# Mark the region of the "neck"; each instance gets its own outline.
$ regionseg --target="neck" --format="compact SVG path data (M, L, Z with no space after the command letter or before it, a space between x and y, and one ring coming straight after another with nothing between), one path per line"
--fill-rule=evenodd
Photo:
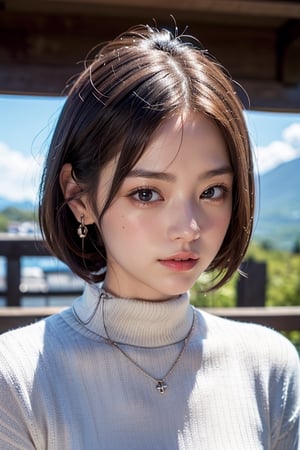
M189 298L188 293L163 301L155 301L131 299L119 297L113 295L100 288L96 285L88 285L82 297L75 302L74 307L74 312L77 317L89 330L102 336L106 337L105 327L113 341L130 345L148 347L158 347L172 344L180 341L184 339L192 326L193 316L193 309L189 303Z
M106 285L105 280L102 286L102 288L103 293L104 293L109 297L121 298L123 299L135 301L150 302L156 303L165 302L175 299L185 294L185 293L177 295L162 297L153 298L151 297L137 297L139 296L134 297L128 294L121 294L110 288Z

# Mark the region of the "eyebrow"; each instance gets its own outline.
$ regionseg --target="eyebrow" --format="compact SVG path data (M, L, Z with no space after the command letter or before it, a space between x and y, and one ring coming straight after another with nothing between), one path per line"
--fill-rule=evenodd
M176 180L176 176L170 173L164 172L149 171L142 169L134 169L126 176L132 178L145 178L161 180L169 182L173 182ZM199 178L203 179L210 178L220 175L227 174L233 174L233 169L228 165L218 167L214 169L206 171L205 173L200 175Z
M148 178L161 180L170 182L174 182L176 178L175 175L168 173L164 172L146 171L148 170L138 169L133 169L133 170L129 172L128 177L143 178Z

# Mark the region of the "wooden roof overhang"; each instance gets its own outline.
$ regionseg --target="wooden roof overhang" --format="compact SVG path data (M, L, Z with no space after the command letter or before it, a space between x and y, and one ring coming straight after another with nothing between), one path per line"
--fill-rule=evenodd
M251 100L251 108L259 110L275 110L300 112L300 1L233 0L74 0L0 0L0 93L43 95L60 95L63 91L66 81L81 70L82 66L79 62L84 60L89 50L101 41L109 39L128 28L139 23L153 24L153 17L159 26L173 27L171 15L175 17L180 32L188 25L188 33L197 36L202 43L229 71L234 79L243 85L247 91Z

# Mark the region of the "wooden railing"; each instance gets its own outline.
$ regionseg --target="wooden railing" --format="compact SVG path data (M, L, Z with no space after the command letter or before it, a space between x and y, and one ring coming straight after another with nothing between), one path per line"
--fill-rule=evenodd
M20 288L21 286L21 257L28 256L40 256L38 257L51 256L45 245L44 241L30 237L24 237L20 238L19 236L2 234L0 237L0 255L6 258L6 284L2 290L0 290L0 295L6 298L6 306L21 306L21 300L24 295ZM29 291L26 295L33 297L41 296L46 297L64 297L73 296L81 292L81 290L71 289L63 285L63 289L55 288L55 290L43 291Z
M275 329L279 331L285 331L300 330L300 307L249 307L245 308L241 307L235 308L204 308L204 310L213 314L230 319L246 322L258 323ZM0 333L22 326L29 324L53 314L58 313L64 309L63 307L30 307L25 308L21 307L9 307L5 308L0 308Z
M0 294L7 299L7 307L0 309L0 332L27 324L61 311L62 307L51 307L49 306L25 308L21 306L21 299L24 294L20 291L21 271L20 258L23 256L50 256L42 240L34 240L31 238L23 238L9 237L1 235L0 238L0 256L5 256L7 263L7 278L6 287ZM234 308L206 308L206 310L220 316L241 321L259 323L273 328L282 331L300 330L300 306L290 307L272 307L256 306L249 306L249 302L241 297L241 293L245 291L249 292L249 289L241 289L239 286L239 294L238 305L244 305ZM46 292L28 292L29 297L39 296L64 297L72 296L73 298L81 293L81 289L77 291L73 289L64 289ZM257 295L249 297L258 299ZM249 279L244 282L249 284Z

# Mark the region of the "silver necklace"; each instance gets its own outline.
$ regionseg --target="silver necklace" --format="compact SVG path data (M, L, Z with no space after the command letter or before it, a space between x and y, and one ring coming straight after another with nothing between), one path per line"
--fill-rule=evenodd
M187 346L192 334L195 324L195 309L193 312L193 318L191 327L186 336L183 340L183 345L179 353L168 372L161 378L157 379L157 378L153 376L137 363L118 343L112 340L108 332L105 322L105 317L104 306L105 302L104 299L105 295L101 294L102 300L103 298L102 317L103 325L106 335L105 341L112 346L122 353L138 370L155 383L156 390L161 394L164 394L168 388L168 385L166 381L171 375L174 371L182 356Z

